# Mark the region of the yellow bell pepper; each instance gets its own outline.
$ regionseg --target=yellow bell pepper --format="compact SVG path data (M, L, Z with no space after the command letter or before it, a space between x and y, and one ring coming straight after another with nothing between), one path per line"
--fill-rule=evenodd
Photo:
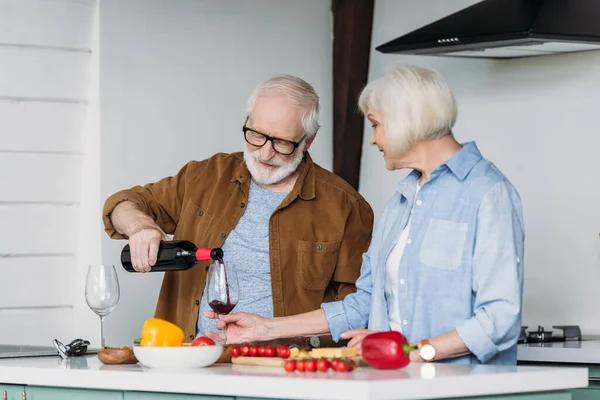
M140 346L149 347L153 346L157 347L178 346L182 346L184 339L184 331L176 325L165 320L157 318L152 318L145 321L143 325Z

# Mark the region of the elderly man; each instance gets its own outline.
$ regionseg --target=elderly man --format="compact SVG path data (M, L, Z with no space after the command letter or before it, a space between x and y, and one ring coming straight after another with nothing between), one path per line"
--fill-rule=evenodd
M225 264L237 270L241 297L234 311L255 313L265 317L288 316L319 309L322 303L343 299L356 290L355 282L360 274L361 258L370 243L374 216L371 208L364 198L342 179L314 163L308 152L318 130L319 99L311 85L299 78L285 75L274 77L259 85L248 99L243 133L245 148L243 153L217 154L205 160L188 162L175 176L165 178L157 182L121 191L109 197L104 205L103 216L106 231L112 239L129 239L134 269L143 272L150 271L155 262L160 241L168 238L166 234L174 234L174 239L188 240L200 247L223 247ZM155 315L179 325L190 339L216 329L214 321L203 316L209 307L203 294L207 270L198 267L186 271L165 273Z

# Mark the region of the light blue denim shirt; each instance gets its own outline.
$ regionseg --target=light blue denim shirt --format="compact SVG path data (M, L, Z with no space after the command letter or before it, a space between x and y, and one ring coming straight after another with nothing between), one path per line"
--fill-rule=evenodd
M521 201L519 195L513 186L491 162L483 158L474 142L468 142L444 164L434 170L415 198L416 186L421 174L414 170L400 183L397 191L386 206L374 231L370 247L364 255L360 276L356 283L357 292L347 296L343 301L322 304L334 340L339 340L341 334L349 329L366 328L379 331L390 330L389 319L384 287L387 258L411 215L411 224L409 238L399 265L398 294L403 333L411 343L455 330L472 354L444 361L452 363L516 364L517 342L520 332L523 282L524 232Z

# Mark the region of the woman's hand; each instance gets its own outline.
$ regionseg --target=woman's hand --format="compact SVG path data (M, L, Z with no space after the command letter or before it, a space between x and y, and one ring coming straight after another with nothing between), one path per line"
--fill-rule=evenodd
M343 333L341 336L344 339L352 339L348 343L348 348L357 348L357 354L360 355L362 354L362 342L364 338L370 334L376 333L377 331L370 330L366 329L355 329Z
M266 321L268 320L255 314L243 313L238 313L226 315L222 315L218 314L213 311L207 311L205 314L206 317L212 319L220 319L215 326L224 333L216 333L209 331L205 332L207 336L216 341L226 341L226 343L243 343L264 340L267 332Z

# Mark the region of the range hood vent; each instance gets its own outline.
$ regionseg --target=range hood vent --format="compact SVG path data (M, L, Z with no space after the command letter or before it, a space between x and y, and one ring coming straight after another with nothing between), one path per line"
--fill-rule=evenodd
M506 59L541 56L561 53L600 50L600 0L484 0L382 45L375 49L383 53L482 58L499 58Z

